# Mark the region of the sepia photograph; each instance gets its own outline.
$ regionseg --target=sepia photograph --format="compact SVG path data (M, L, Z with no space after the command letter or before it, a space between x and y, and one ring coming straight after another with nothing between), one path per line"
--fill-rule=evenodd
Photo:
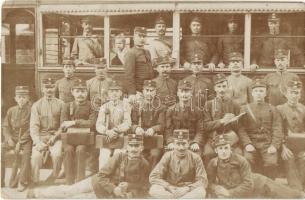
M262 199L305 199L305 1L299 0L84 0L1 0L1 199Z

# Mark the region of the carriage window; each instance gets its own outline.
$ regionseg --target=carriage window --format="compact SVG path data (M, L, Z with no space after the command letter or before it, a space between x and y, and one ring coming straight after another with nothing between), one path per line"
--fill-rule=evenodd
M78 66L90 66L94 64L99 64L104 56L104 39L103 35L104 33L103 24L104 22L103 17L97 16L71 16L63 15L51 14L49 15L44 15L43 18L44 42L44 63L51 65L56 65L61 64L63 60L68 58L73 59Z
M15 45L16 49L16 64L30 64L35 63L35 45L34 28L34 24L16 24L16 41Z
M196 57L202 61L205 68L208 68L212 65L219 68L227 68L228 64L229 54L233 52L240 52L243 56L244 42L244 15L240 14L200 14L182 14L181 16L182 38L180 46L180 65L185 68L189 68L192 58Z
M289 68L299 68L304 66L305 49L304 45L305 39L305 13L297 13L281 14L270 13L266 14L252 14L252 28L251 63L259 66L259 68L274 68L274 56L277 49L284 49L288 56Z
M152 62L155 58L166 55L172 56L172 44L173 40L172 38L173 34L172 23L172 13L158 13L154 14L128 15L116 16L110 17L110 53L109 57L110 63L110 67L117 68L123 67L124 61L124 55L128 49L133 46L133 31L136 26L141 26L147 28L147 32L146 43L144 48L150 51Z
M10 61L10 24L3 23L2 26L1 40L2 38L1 46L2 44L1 51L2 52L1 57L2 63L9 63Z

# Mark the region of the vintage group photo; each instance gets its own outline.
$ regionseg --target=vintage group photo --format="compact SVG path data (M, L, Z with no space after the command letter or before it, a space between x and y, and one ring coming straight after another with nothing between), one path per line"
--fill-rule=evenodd
M276 199L305 199L305 1L232 1L226 0L208 1L160 0L155 2L146 0L39 0L7 0L2 3L1 44L1 198L6 199L215 199L259 198Z

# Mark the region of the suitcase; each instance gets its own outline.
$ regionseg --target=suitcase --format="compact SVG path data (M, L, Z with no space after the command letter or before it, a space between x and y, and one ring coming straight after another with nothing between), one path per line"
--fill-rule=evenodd
M61 133L61 138L63 142L64 145L68 144L71 145L90 145L94 144L95 140L95 134L89 130L91 129L89 128L68 128L66 133Z

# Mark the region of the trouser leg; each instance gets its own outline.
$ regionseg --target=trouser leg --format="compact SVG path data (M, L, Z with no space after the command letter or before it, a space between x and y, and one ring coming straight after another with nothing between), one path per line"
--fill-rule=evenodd
M62 141L59 140L55 142L53 146L49 147L50 153L52 159L53 165L53 177L57 178L59 174L61 168L63 156L62 153Z
M150 188L149 192L150 196L154 197L152 198L168 199L173 199L175 198L173 194L166 190L163 186L159 185L152 185Z
M277 152L275 153L268 153L267 150L268 148L266 147L259 150L263 161L263 174L266 176L272 178L270 179L275 179L277 177L278 173L278 168L277 170L278 164L278 156Z
M86 162L85 163L86 157L86 146L84 145L78 145L76 148L76 179L75 181L77 182L83 180L85 178L85 174Z
M1 143L1 187L4 187L5 185L5 157L6 151L5 144L3 143Z
M99 170L99 160L100 150L94 147L96 146L92 145L91 145L89 149L89 156L87 162L88 162L87 164L88 170L92 172L93 173L97 173Z
M73 145L68 145L67 143L64 147L64 164L65 172L66 184L70 185L74 183L75 179L75 160L75 149Z
M301 180L301 178L296 162L296 160L295 155L294 157L289 159L289 160L284 161L284 165L286 174L287 181L289 186L292 188L300 190L304 189L303 188Z
M201 186L200 186L196 188L184 195L185 196L180 197L180 199L201 199L205 198L206 194L206 191L203 185Z
M23 154L21 156L20 173L20 178L19 182L23 184L28 184L30 180L31 173L31 156L32 142L30 141L28 142L26 142L23 146L22 144Z
M209 161L213 158L217 156L217 154L216 154L212 145L212 139L209 139L205 145L204 144L203 153L203 157L204 165L207 166L208 166Z
M32 149L31 163L32 169L32 175L33 181L34 183L38 183L40 179L40 170L42 166L43 162L43 157L42 152L37 151L34 146Z
M108 160L110 157L111 152L110 149L105 148L101 148L100 150L99 161L99 167L101 168L106 165L106 164L108 161Z

